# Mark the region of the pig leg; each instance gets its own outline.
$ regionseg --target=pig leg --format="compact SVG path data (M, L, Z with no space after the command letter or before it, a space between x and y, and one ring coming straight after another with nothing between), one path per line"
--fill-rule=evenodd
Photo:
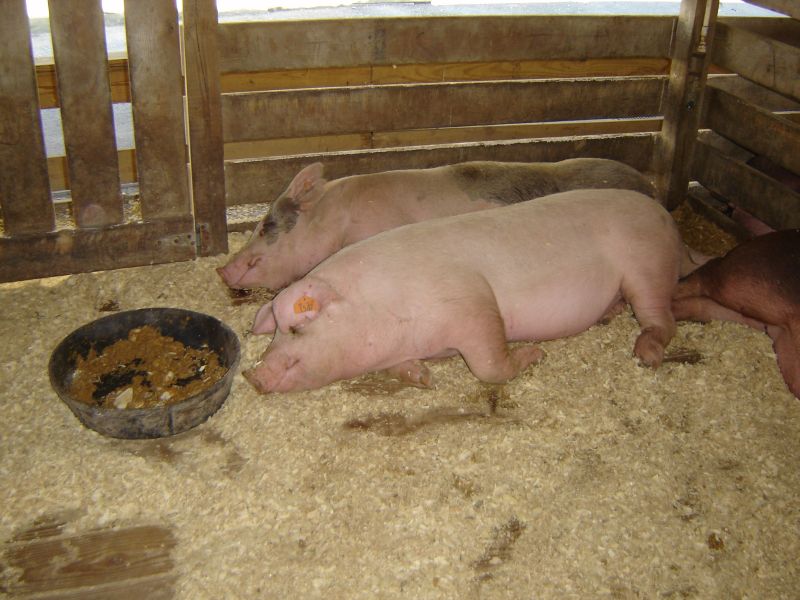
M542 360L544 353L539 347L530 344L510 349L507 342L503 320L495 301L493 293L489 289L487 294L491 294L491 304L487 304L488 297L474 303L470 310L463 312L457 311L457 314L475 315L469 329L462 330L462 336L454 346L464 359L472 373L480 380L490 383L503 383L513 378L530 365Z
M720 304L708 297L700 296L696 297L684 297L673 300L672 305L673 314L676 320L687 320L705 322L713 320L722 320L736 322L763 331L765 330L765 324L760 321L745 316Z
M656 269L645 269L630 274L623 283L623 295L631 305L641 331L635 343L634 353L645 365L656 368L663 362L664 350L676 332L675 320L671 311L671 295L677 279L677 272L671 278L672 270L666 265L656 265Z
M388 374L414 386L424 388L430 388L432 379L429 369L419 360L408 360L393 366L385 370Z

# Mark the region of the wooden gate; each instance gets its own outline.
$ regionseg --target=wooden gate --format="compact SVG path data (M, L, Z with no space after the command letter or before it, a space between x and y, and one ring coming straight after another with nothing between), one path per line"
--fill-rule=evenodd
M125 0L125 23L139 195L138 202L126 202L120 190L120 160L115 139L104 22L100 0L62 0L50 3L50 24L58 86L51 100L39 97L25 0L7 0L0 26L0 195L4 227L0 241L0 282L69 273L176 261L227 250L224 208L221 144L218 157L207 151L196 156L194 204L190 193L184 111L184 89L178 15L174 0ZM53 203L39 110L55 106L61 108L70 199L69 208ZM198 40L195 2L185 4L187 50L185 67L199 73L205 48ZM213 127L203 123L203 115L197 111L199 148L214 148L201 136L213 136ZM202 77L196 77L188 98L190 113L195 107L195 95L204 93ZM217 17L212 2L205 12Z

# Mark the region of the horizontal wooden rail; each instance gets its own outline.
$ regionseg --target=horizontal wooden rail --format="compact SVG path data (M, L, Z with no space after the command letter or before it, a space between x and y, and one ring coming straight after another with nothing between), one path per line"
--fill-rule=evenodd
M65 230L37 236L16 236L12 238L0 237L0 282L4 282L73 273L188 260L195 256L194 236L186 231L192 231L193 223L191 216L146 223L135 223L95 229L77 230Z
M357 65L382 65L387 66L436 62L514 61L523 60L583 60L596 58L645 57L667 57L675 18L662 16L515 16L426 17L307 20L220 24L218 39L221 72L254 72L267 70L346 67Z
M541 80L349 87L222 95L224 137L226 142L362 132L532 122L653 116L659 114L659 104L666 77L635 77L614 79L604 78L576 80ZM591 98L591 102L575 102L575 98Z
M800 125L744 100L710 84L707 93L707 111L706 126L732 141L756 154L764 156L773 162L800 175Z
M622 161L642 171L648 170L656 133L640 133L639 134L520 140L424 146L312 154L225 162L226 197L228 205L263 203L271 201L281 193L295 174L303 167L315 161L322 161L326 166L326 177L334 178L357 173L369 173L401 168L422 168L470 160L529 161L555 161L577 156L589 156L610 158Z
M693 176L701 185L735 205L754 215L776 229L800 227L800 194L795 193L770 177L740 161L732 159L707 142L698 139L692 169Z
M713 62L748 79L773 90L800 100L800 48L778 40L785 36L785 32L777 31L775 37L769 37L761 31L755 31L756 27L746 28L720 22L717 24L716 39L712 49L712 58ZM795 40L800 39L800 23L784 19L795 33Z

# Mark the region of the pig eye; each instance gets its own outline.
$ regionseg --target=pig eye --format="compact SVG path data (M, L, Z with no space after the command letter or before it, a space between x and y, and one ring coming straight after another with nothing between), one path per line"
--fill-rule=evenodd
M289 329L289 333L293 335L296 335L300 333L300 329L298 327L294 326L290 326Z

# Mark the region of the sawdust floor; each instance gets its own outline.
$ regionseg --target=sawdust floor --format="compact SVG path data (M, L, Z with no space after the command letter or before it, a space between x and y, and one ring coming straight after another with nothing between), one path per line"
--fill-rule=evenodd
M12 597L109 598L243 598L797 598L800 588L800 403L783 385L767 335L731 323L682 324L670 349L691 349L703 358L697 364L669 363L656 371L637 366L631 352L638 327L629 312L573 338L543 343L547 359L504 387L481 386L458 358L433 364L436 388L426 392L370 377L306 393L260 396L238 375L225 406L204 425L172 439L141 441L111 440L84 428L50 389L46 369L51 350L68 332L102 315L99 309L115 301L121 310L155 306L180 307L209 313L229 324L241 337L243 369L255 363L269 339L247 334L257 305L232 299L213 270L223 258L0 285L2 389L0 428L0 592ZM231 234L232 250L244 243L245 235Z

